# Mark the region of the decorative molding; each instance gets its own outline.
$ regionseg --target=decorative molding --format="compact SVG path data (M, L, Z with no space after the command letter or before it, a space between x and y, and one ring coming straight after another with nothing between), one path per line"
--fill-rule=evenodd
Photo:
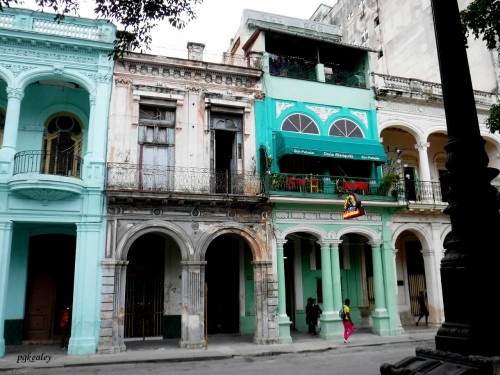
M368 123L367 116L366 112L352 111L350 112L359 119L368 127Z
M24 96L24 92L23 90L19 88L7 87L6 89L7 95L9 99L13 98L17 99L22 100Z
M342 218L342 211L332 211L326 212L326 211L298 210L276 210L275 213L276 222L291 222L304 223L304 221L311 222L311 221L322 222L334 221L339 223L354 222L377 222L378 224L382 222L382 215L378 213L367 213L366 215L346 220Z
M289 108L293 107L294 105L293 103L281 102L276 102L276 118L278 118L281 114L284 111Z
M12 72L15 77L19 76L18 75L27 71L35 69L35 67L33 66L29 66L17 64L6 64L2 63L0 66L1 66L8 70Z
M337 113L341 110L340 109L334 108L320 107L318 106L306 105L306 109L307 108L312 111L321 119L323 123L325 122L327 118L329 118L332 114Z

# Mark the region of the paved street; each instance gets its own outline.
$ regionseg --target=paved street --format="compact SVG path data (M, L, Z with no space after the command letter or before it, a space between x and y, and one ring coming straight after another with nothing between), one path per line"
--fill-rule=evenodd
M331 373L332 367L347 369L342 366L356 366L358 372L343 372L348 374L378 373L381 363L394 361L413 355L416 347L434 347L435 328L412 327L399 336L379 336L366 331L356 331L347 345L341 340L325 340L319 337L300 333L293 333L293 344L258 345L253 343L250 336L216 335L209 338L208 349L182 349L178 347L178 340L156 340L128 342L126 352L111 354L98 354L87 356L68 356L64 350L56 346L8 346L6 356L0 359L0 371L19 374L88 374L92 373L121 374L139 374L145 371L149 374L191 372L199 369L220 373L232 373L235 367L266 374L268 367L273 374L317 373ZM310 372L307 366L312 366L316 372ZM376 372L368 372L372 367Z
M70 375L74 374L143 375L169 374L218 375L228 374L249 375L257 374L288 375L300 374L309 375L342 375L349 374L358 375L379 374L380 365L387 362L392 363L415 354L415 345L410 342L377 346L352 346L346 345L333 349L320 352L307 352L268 356L241 356L216 360L159 363L143 362L105 365L101 364L88 366L8 370L5 374L19 374L56 375L61 374Z

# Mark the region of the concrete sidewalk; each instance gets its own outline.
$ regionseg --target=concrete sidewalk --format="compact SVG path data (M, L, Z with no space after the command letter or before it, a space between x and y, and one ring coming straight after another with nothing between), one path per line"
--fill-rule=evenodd
M204 349L187 349L178 347L179 339L165 340L127 341L127 351L115 354L97 354L86 356L67 356L66 350L54 345L31 345L7 346L6 355L0 359L0 371L33 368L44 368L119 364L143 362L195 361L221 359L248 356L268 356L292 353L298 353L333 350L346 347L357 347L395 344L405 342L414 343L416 347L434 347L434 340L436 333L436 329L414 327L400 336L381 337L366 331L355 331L348 344L344 344L342 338L335 340L325 340L317 336L311 336L305 333L292 333L293 343L283 344L257 345L252 342L252 336L240 336L219 334L208 337L208 347Z

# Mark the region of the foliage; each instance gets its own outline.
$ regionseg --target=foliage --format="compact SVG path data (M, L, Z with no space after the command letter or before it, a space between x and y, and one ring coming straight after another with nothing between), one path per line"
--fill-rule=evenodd
M469 29L473 34L476 40L482 35L482 38L486 43L488 49L499 48L497 41L500 34L500 2L497 0L474 0L465 9L460 12L461 20L464 32L466 46L467 44L467 38L469 35Z
M495 133L497 130L500 134L500 104L494 104L490 109L490 116L489 118L485 120L485 124L488 129L489 129L491 133Z
M500 1L496 0L474 0L465 9L460 12L461 21L464 34L465 44L467 46L467 40L470 31L477 40L481 35L488 49L496 49L500 54L500 45L498 42L500 35ZM490 117L484 122L491 133L500 132L500 104L495 104L490 109Z
M120 58L126 50L149 50L152 40L150 33L160 22L166 20L172 26L178 29L182 29L191 21L197 17L192 5L201 4L204 0L95 0L94 13L98 19L106 19L114 22L119 30L116 36L113 58ZM41 10L49 8L56 12L55 20L62 20L67 15L79 15L81 0L35 0L36 4ZM0 10L6 7L22 4L22 0L0 0Z
M386 195L394 184L398 181L400 177L399 174L393 173L388 173L382 177L382 180L380 188L381 192L381 195Z

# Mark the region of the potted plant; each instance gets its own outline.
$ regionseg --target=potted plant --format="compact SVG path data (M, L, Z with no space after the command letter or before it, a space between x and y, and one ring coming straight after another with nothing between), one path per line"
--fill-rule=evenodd
M390 190L396 182L398 182L400 178L399 174L395 173L388 173L382 177L382 180L380 188L380 194L383 195L388 195L388 194Z

